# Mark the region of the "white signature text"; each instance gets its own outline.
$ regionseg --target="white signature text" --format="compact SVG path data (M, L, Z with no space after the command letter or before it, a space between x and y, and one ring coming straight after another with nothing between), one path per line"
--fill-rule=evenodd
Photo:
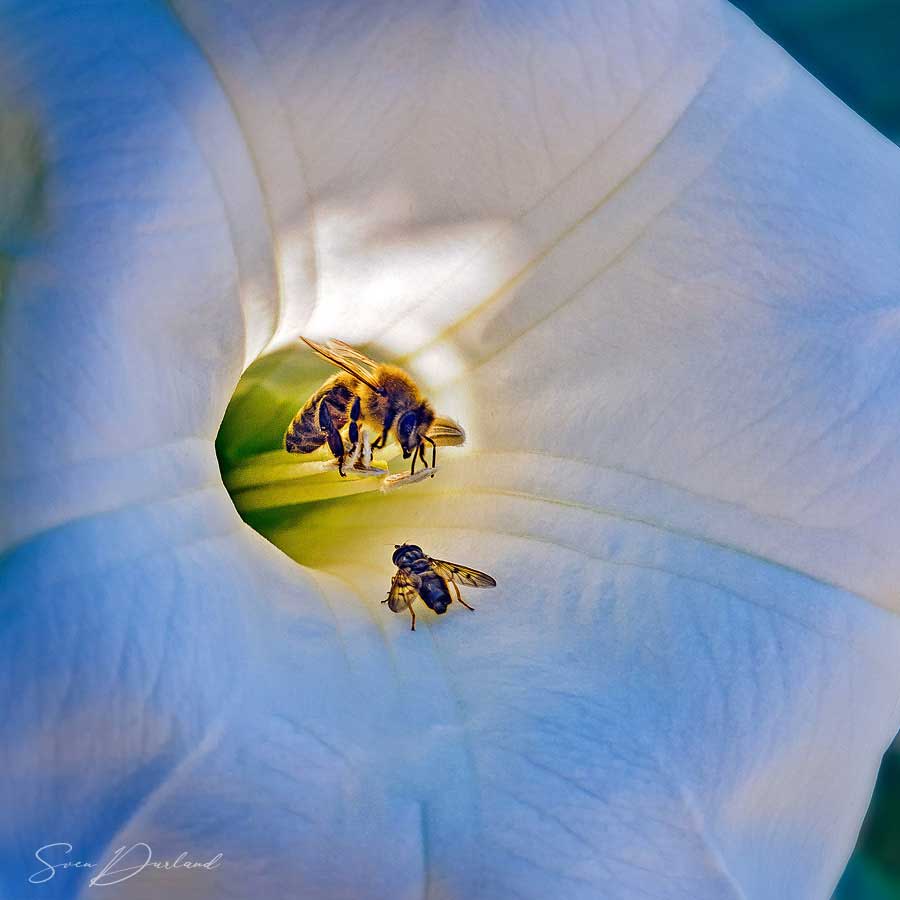
M71 859L60 859L70 855L74 847L66 841L44 845L33 854L42 867L27 879L34 884L46 883L55 876L58 870L73 869L96 869L100 870L90 880L90 886L99 887L118 884L136 876L146 869L167 870L216 869L221 863L224 854L220 853L206 861L189 860L187 852L182 852L175 860L154 860L151 847L142 841L128 846L119 847L105 864Z

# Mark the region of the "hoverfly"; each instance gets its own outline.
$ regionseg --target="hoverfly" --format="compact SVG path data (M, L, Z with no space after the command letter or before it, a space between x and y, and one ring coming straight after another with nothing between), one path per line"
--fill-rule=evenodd
M453 586L458 601L469 610L475 610L461 598L458 584L481 588L496 587L496 580L485 573L454 563L425 556L421 547L405 542L396 546L391 560L397 568L387 597L384 601L394 613L408 609L412 617L411 630L415 630L416 615L412 607L417 596L438 615L443 614L452 600L449 590L449 585Z
M371 451L384 446L392 429L406 459L412 457L410 476L414 475L417 457L425 464L426 442L432 446L431 469L436 465L436 445L460 445L466 440L464 430L450 419L437 416L411 377L399 367L377 363L342 341L332 340L324 346L300 337L310 348L343 371L329 378L294 416L284 435L284 448L291 453L310 453L326 443L337 462L341 476L345 475L344 466L348 456L355 465L361 442L360 429L367 425L381 434L371 445ZM348 422L349 447L345 447L341 431Z

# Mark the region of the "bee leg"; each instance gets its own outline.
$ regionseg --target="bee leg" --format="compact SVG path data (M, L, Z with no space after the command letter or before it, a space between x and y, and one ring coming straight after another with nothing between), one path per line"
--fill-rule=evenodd
M359 428L358 423L360 416L360 397L356 396L351 407L350 414L350 422L348 434L351 446L350 448L351 466L355 466L359 455Z
M424 440L428 441L432 446L432 456L431 467L433 471L436 466L436 444L433 439L426 436ZM431 477L434 478L434 472L432 471ZM423 455L423 462L424 460L424 453Z
M318 416L320 428L326 435L329 448L334 456L338 461L338 469L341 476L346 477L343 470L344 460L344 448L342 439L339 431L335 426L326 402L324 400L320 403Z
M379 449L385 446L387 438L388 431L388 427L384 426L381 436L371 445L373 450Z
M454 582L448 582L453 586L456 596L457 601L461 603L465 607L471 611L474 611L474 608L470 606L467 602L462 599L460 591L458 585Z
M418 456L418 450L414 450L412 454L412 459L411 463L410 476L414 475L415 471L416 463Z
M416 618L415 613L411 605L408 608L411 615L411 631L415 631L415 622Z

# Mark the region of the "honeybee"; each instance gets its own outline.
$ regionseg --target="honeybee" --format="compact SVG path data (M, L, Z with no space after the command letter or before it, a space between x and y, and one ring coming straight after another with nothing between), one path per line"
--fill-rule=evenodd
M396 545L391 560L397 568L387 597L384 601L394 613L408 609L412 617L411 630L415 630L416 616L412 606L418 596L437 614L443 614L452 600L448 586L453 586L458 601L468 609L474 611L472 607L462 599L458 584L481 588L496 587L495 579L483 572L458 564L428 557L418 545L404 543Z
M411 377L399 367L377 363L342 341L332 340L325 346L300 337L310 348L343 371L326 380L296 414L287 429L284 438L284 448L291 453L310 453L326 443L337 462L341 476L345 476L345 463L348 457L355 462L359 455L361 427L368 426L381 434L371 445L371 451L384 446L392 429L406 459L412 457L410 476L415 473L417 458L426 461L426 442L432 446L431 469L436 466L436 445L459 445L465 442L465 433L458 424L447 418L437 416ZM349 447L345 446L341 431L348 422Z

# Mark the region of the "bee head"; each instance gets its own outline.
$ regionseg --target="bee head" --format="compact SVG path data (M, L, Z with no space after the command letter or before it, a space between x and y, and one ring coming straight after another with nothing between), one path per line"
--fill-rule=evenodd
M417 450L434 419L434 414L426 402L403 413L397 420L396 429L397 440L402 449L404 459L409 458L411 454Z

